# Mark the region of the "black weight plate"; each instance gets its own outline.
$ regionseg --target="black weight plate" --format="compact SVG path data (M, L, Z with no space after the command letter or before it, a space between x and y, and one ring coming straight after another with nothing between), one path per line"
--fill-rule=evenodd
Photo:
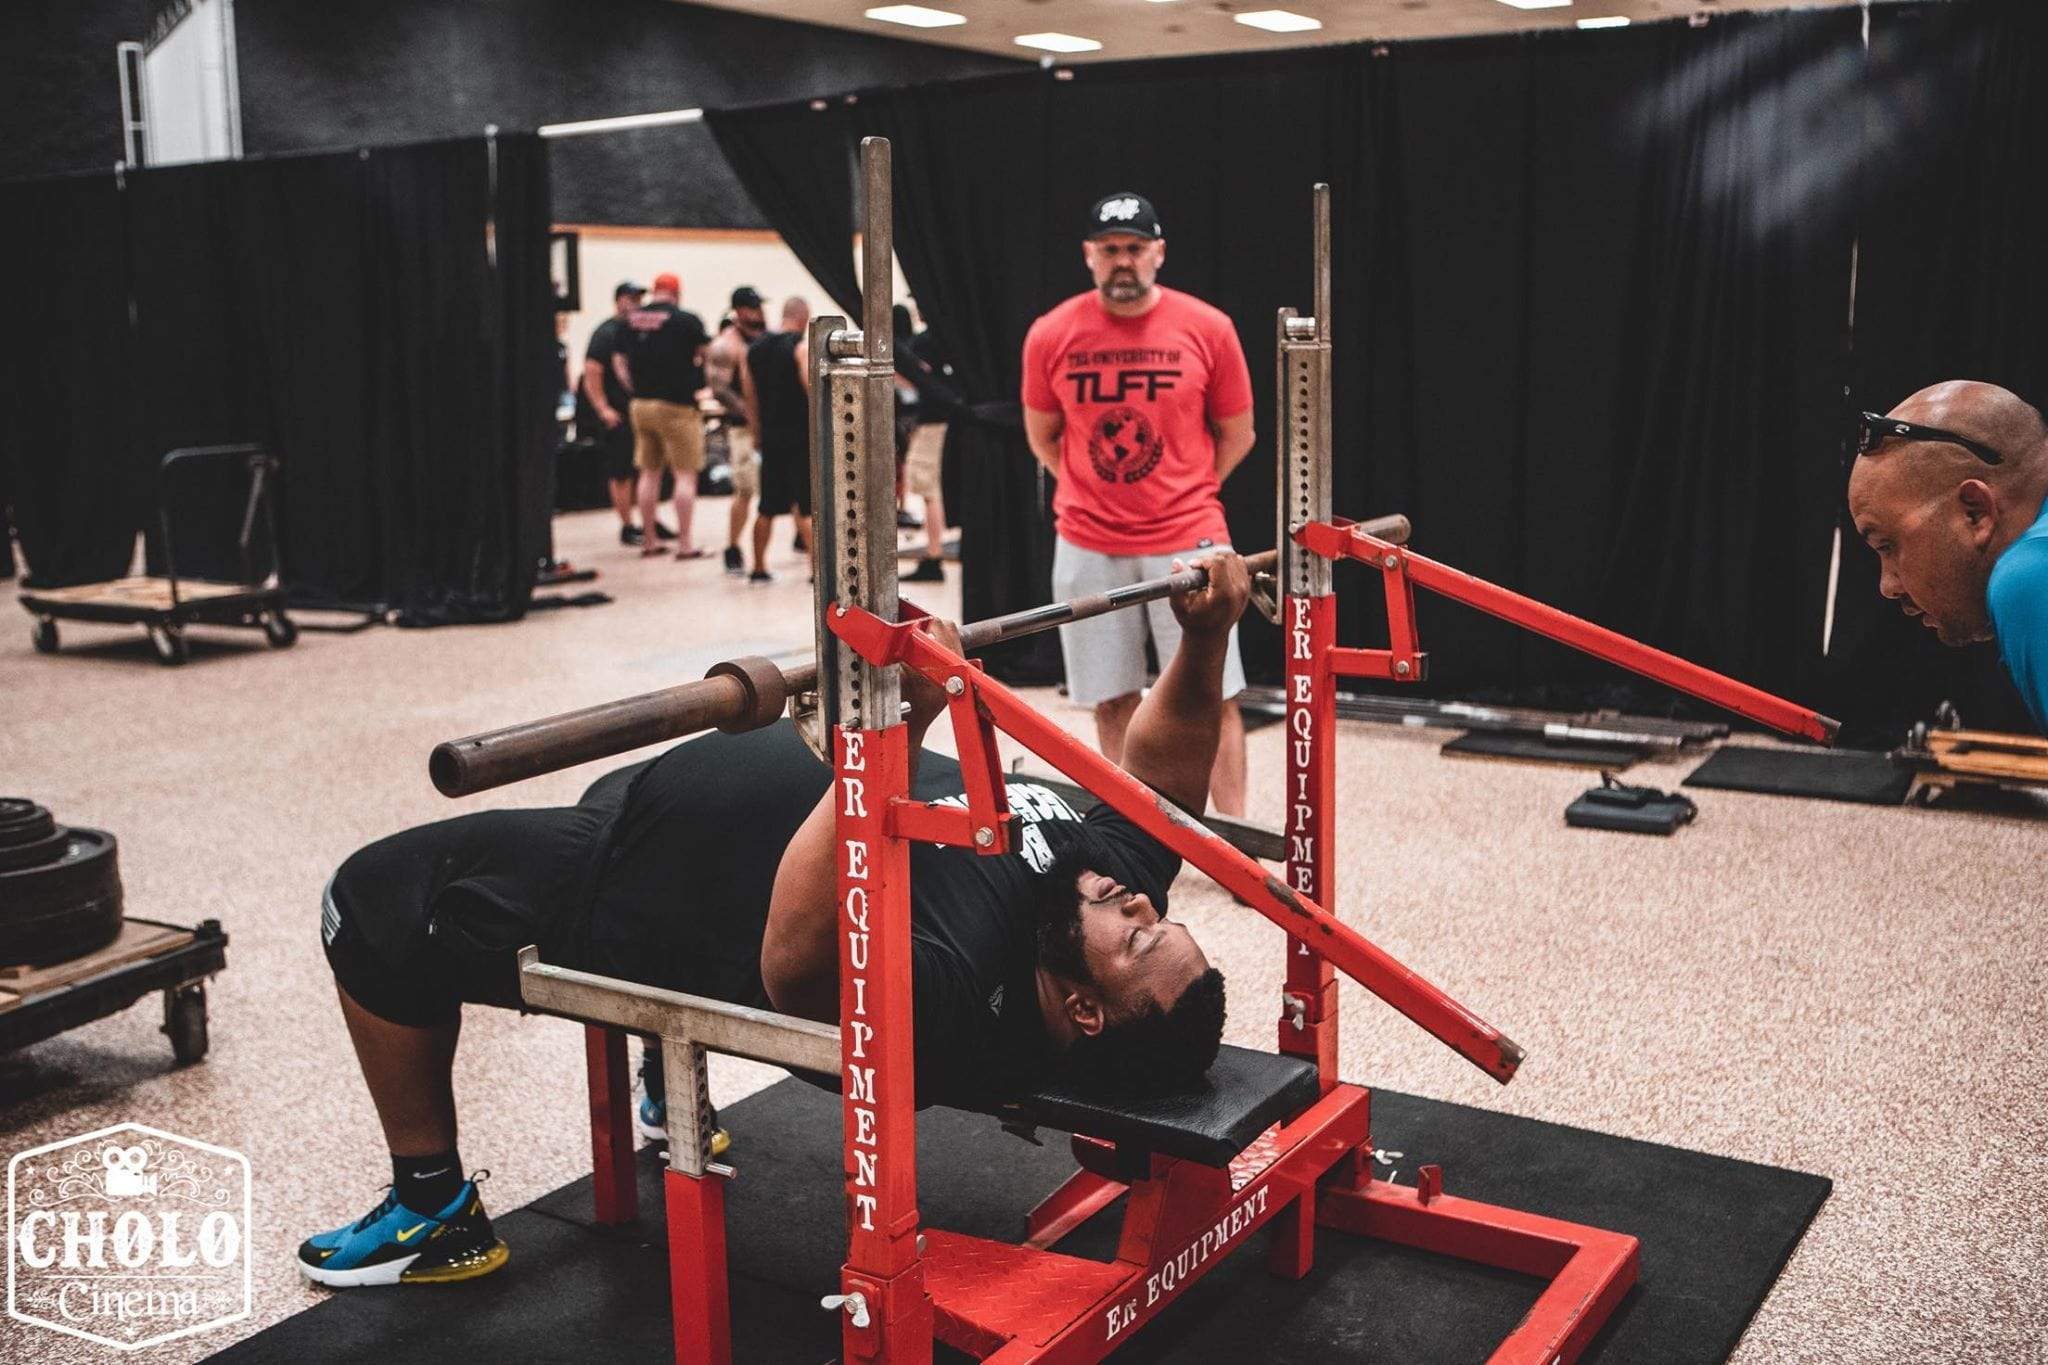
M116 839L103 831L74 827L60 859L38 867L0 871L0 927L12 920L38 917L48 912L120 895Z
M0 798L0 849L48 837L56 827L50 812L36 803L23 798Z
M58 825L41 838L10 845L0 840L0 871L33 868L58 861L65 853L72 832L66 827Z
M113 895L84 902L32 920L0 920L0 963L41 967L82 956L106 946L118 936L122 922L122 897L117 888Z

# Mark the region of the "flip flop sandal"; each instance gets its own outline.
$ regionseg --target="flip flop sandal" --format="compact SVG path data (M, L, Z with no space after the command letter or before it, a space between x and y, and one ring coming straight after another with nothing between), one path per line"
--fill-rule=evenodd
M694 548L686 551L679 550L675 552L675 558L682 560L695 560L709 557L709 552L700 548Z

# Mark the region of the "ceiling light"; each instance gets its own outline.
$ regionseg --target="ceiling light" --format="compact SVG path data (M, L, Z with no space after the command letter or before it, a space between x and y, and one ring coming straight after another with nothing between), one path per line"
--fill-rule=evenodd
M1630 20L1628 16L1608 16L1602 17L1580 19L1575 22L1578 29L1602 29L1629 26Z
M1013 41L1018 45L1050 52L1069 53L1098 51L1103 47L1099 41L1057 32L1042 32L1017 36Z
M1572 4L1573 0L1501 0L1501 2L1515 8L1526 10L1567 7Z
M937 28L961 25L967 22L966 15L911 4L895 4L866 9L863 14L869 19L920 28Z
M1311 17L1283 10L1274 9L1243 13L1233 16L1237 23L1275 33L1286 33L1316 30L1323 27L1321 21Z

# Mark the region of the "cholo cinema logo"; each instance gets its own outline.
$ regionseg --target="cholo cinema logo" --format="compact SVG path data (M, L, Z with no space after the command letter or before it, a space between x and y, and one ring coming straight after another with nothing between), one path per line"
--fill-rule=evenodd
M8 1313L12 1318L124 1350L148 1346L237 1321L251 1313L252 1271L249 1250L251 1186L248 1160L238 1153L138 1124L124 1124L20 1153L8 1166Z

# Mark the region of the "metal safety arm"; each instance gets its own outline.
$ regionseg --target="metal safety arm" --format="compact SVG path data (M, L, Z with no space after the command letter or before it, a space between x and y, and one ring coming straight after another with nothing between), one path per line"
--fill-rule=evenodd
M1311 522L1294 535L1302 546L1327 559L1350 558L1379 567L1391 583L1410 583L1467 605L1780 731L1830 745L1839 731L1839 721L1654 647L1382 540L1360 527Z

